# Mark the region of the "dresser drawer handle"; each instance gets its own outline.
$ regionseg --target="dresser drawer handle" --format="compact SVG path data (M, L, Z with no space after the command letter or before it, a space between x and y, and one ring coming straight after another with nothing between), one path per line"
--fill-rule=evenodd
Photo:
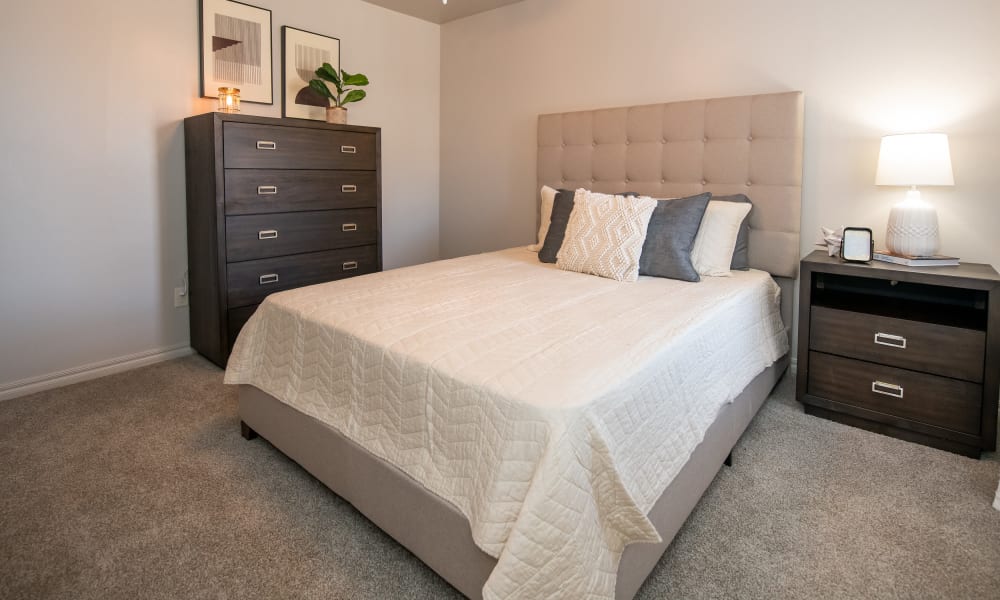
M342 186L342 192L345 193L353 193L357 192L357 185L346 184Z
M347 232L349 232L356 231L358 228L357 224L353 223L346 223L342 225L342 231Z
M274 195L278 193L278 186L270 185L257 186L257 191L258 195Z
M267 274L259 276L259 281L260 285L264 285L269 284L276 283L280 280L278 274Z
M278 236L278 230L263 230L258 232L258 239L261 240L276 239Z
M907 342L906 337L878 332L874 337L874 342L875 344L887 346L895 348L904 349L907 347Z
M895 384L892 384L879 381L872 381L872 392L897 398L904 398L904 391L903 387Z
M256 148L259 150L276 150L277 146L275 141L258 140L256 143Z
M345 271L356 270L358 267L358 261L349 261L343 263L342 268Z
M341 148L341 152L343 153L356 154L358 149L354 146L346 145L342 145Z

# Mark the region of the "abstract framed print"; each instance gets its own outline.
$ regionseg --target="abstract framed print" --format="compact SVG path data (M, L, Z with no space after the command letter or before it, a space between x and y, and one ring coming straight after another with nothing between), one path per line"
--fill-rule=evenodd
M334 69L340 69L340 40L287 26L282 26L282 101L284 117L299 118L326 121L326 108L329 104L328 100L309 86L309 81L315 78L315 70L325 63L330 63Z
M201 97L216 97L218 88L223 87L239 88L242 102L273 104L272 49L272 23L270 10L257 7L230 0L201 0Z

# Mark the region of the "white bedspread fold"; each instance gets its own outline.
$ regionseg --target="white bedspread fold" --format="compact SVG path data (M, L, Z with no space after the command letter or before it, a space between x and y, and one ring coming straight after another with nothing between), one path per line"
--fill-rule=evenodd
M243 329L229 362L225 383L253 385L301 411L327 423L374 454L394 464L467 516L476 545L499 561L484 589L485 598L613 598L619 557L627 544L660 540L646 514L695 449L720 410L758 374L788 351L786 331L780 320L777 286L766 272L751 271L689 283L648 277L627 284L541 265L534 254L519 248L412 267L274 294L265 301Z

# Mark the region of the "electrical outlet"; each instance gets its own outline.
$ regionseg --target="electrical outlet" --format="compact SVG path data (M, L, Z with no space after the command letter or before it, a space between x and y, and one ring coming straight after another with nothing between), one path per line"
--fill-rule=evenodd
M183 307L189 305L189 298L185 291L185 287L175 287L174 290L174 307Z

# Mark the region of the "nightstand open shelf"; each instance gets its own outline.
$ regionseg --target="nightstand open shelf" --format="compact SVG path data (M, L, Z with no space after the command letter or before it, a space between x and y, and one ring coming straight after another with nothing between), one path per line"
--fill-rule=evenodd
M819 251L803 259L801 271L797 396L807 413L973 457L996 447L997 408L1000 383L1000 276L990 265L964 264L957 267L914 268L882 263L848 264Z

